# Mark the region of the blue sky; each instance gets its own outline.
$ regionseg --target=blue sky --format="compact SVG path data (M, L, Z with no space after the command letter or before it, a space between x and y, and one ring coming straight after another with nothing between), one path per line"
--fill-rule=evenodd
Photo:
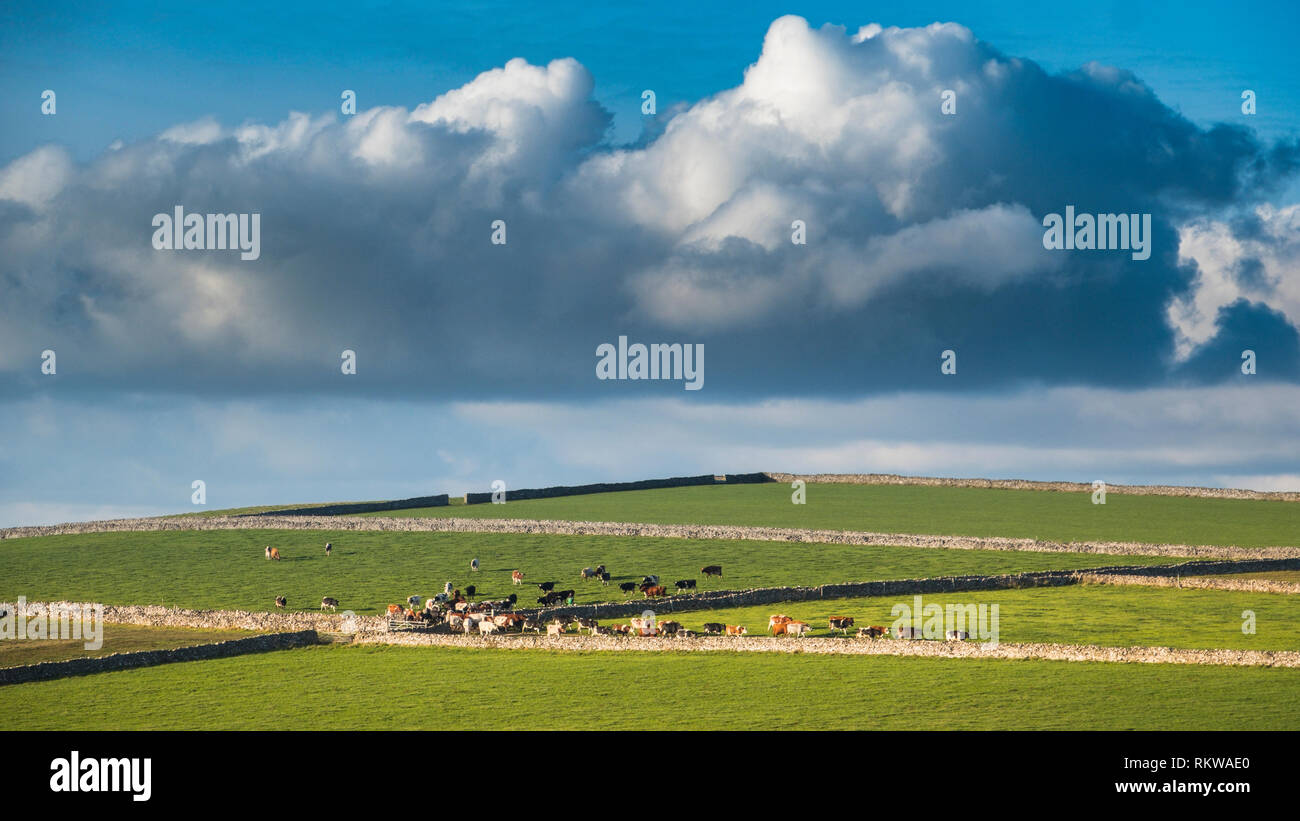
M210 506L406 496L484 488L499 477L512 487L723 471L869 471L1300 488L1300 242L1300 78L1291 41L1300 19L1294 4L1093 3L1082 11L1016 4L673 4L623 9L576 4L362 4L325 12L316 4L15 4L0 9L0 405L0 525L186 509L193 478L208 482ZM151 217L181 203L191 212L259 212L264 227L261 259L150 249ZM1069 204L1088 211L1153 214L1153 257L1043 251L1039 220ZM626 334L634 341L705 344L706 387L595 380L593 350ZM791 217L807 218L807 248L785 242ZM511 226L508 245L489 245L487 225L499 217ZM939 91L958 88L956 117L939 114ZM358 374L340 377L339 350L358 351ZM340 90L357 91L357 115L339 114ZM1259 373L1240 374L1240 351L1257 351ZM943 349L958 351L958 375L939 372ZM658 116L640 114L644 88L657 92ZM58 351L58 374L40 373L42 350ZM57 91L57 115L40 115L40 93ZM1243 88L1256 91L1258 114L1241 114Z

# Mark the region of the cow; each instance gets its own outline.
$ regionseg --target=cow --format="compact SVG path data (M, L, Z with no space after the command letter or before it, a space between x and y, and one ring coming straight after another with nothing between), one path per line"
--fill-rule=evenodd
M637 617L635 617L630 619L630 630L640 631L646 629L652 629L655 620Z
M470 568L473 573L479 571L480 567L478 558L471 558Z
M462 630L464 625L464 616L457 613L450 613L447 618L448 628L454 632Z
M696 586L696 580L692 579L687 580L679 580L675 582L675 586L678 591L693 590L697 589Z
M576 619L579 629L586 629L590 630L598 624L595 620L582 617Z
M830 631L840 630L846 637L849 629L854 626L855 621L853 617L830 616L828 620Z
M742 625L726 625L725 629L727 635L733 635L738 636L743 635L747 635L747 628Z
M271 560L271 546L267 545L264 552L267 560Z
M525 574L518 570L513 570L511 576L512 574L512 584L517 585L521 585Z
M547 636L558 636L563 634L565 630L565 625L555 622L554 622L547 625Z
M521 625L521 632L528 631L541 632L541 623L536 617L528 616L523 618Z
M794 635L801 638L812 630L808 623L800 621L791 621L784 625L786 635Z
M332 543L327 542L325 546L325 554L328 558L332 553Z
M503 630L518 626L522 631L522 627L527 618L521 614L511 613L496 615L493 620L495 624L502 628Z
M267 546L267 558L273 560L279 561L281 558L278 548Z
M704 632L709 635L719 635L723 633L727 626L721 623L706 623L701 626Z
M445 583L443 592L445 596L450 597L453 592L453 582L449 581Z
M467 634L478 630L483 620L480 616L472 614L465 614L463 624L464 632Z
M558 600L563 602L572 603L575 597L575 590L567 590L558 592Z
M329 609L330 610L336 610L339 603L337 599L330 597L323 597L321 604L321 610Z
M895 631L896 637L900 639L919 639L923 638L922 631L918 628L907 626L896 626Z
M417 609L420 608L422 601L422 597L418 595L410 595L407 600L408 605L413 609Z
M488 620L484 620L478 623L478 628L481 635L491 635L502 631L502 628L493 622Z
M792 618L786 615L779 614L770 616L769 621L769 629L779 624L787 623L794 620Z
M537 603L544 607L550 606L556 603L556 598L557 594L553 592L549 592L542 596L537 598Z
M402 609L399 605L393 604L388 604L386 610L388 617L393 618L401 617Z
M660 580L658 575L647 575L642 577L641 585L657 585Z
M275 603L278 608L283 608L287 607L287 600L285 596L277 596L275 599Z
M659 629L662 635L669 636L674 636L682 629L682 625L678 621L667 621L659 622Z
M595 579L598 575L596 569L587 566L580 571L580 578L583 580Z
M637 586L635 582L626 582L619 585L621 592L625 595L630 594L636 590Z
M722 577L722 565L710 565L702 568L700 572L704 576L709 577L713 576Z
M537 586L541 591L546 592L550 592L553 590L556 583L555 581L546 581L548 582L538 583Z
M874 626L862 627L857 630L857 636L861 638L869 638L874 639L888 636L888 631L886 627L872 625Z
M476 594L477 590L475 585L468 585L465 589L465 595L467 599L473 599Z
M787 625L791 622L782 622L770 623L769 627L773 636L785 635L787 630Z
M404 620L410 622L415 622L420 620L419 612L409 608L404 611Z
M611 574L607 572L602 572L599 576L602 585L608 586L610 582L611 578Z
M662 597L667 595L667 591L665 587L661 585L657 585L655 586L648 586L643 591L645 598Z
M964 641L970 638L969 632L953 630L951 631L947 631L946 635L946 639L950 641Z

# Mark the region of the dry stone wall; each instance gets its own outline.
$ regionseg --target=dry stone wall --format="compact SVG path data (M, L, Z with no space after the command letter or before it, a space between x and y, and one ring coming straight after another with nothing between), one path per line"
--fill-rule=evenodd
M1084 662L1149 663L1281 667L1300 667L1300 653L1292 651L1264 651L1168 648L1164 647L1114 647L1036 643L1022 644L883 639L766 637L762 636L671 638L572 635L559 637L515 634L490 636L419 634L376 634L358 638L357 644L569 651L767 652L854 655L880 655L975 659L1031 659Z
M537 489L506 490L506 502L531 499L540 499L600 493L705 485L767 483L773 481L764 473L726 474L721 482L712 474L708 475L615 483L603 483L578 486L559 486ZM489 492L466 493L465 504L480 504L490 502L493 494Z
M850 545L1043 552L1092 553L1102 555L1150 555L1208 559L1249 559L1300 558L1300 546L1250 548L1231 546L1159 544L1132 542L1057 542L1024 538L976 537L716 525L686 525L515 519L487 519L448 517L379 517L285 516L251 515L247 516L139 518L0 529L0 539L86 533L248 529L315 530L383 532L450 532L576 535L593 536L747 540Z
M766 473L772 480L785 483L802 480L810 484L817 483L878 485L908 485L985 488L1071 492L1092 492L1091 483L1034 481L1009 479L917 477L892 474L810 474ZM1300 502L1300 492L1265 492L1239 489L1180 486L1108 484L1106 488L1107 493L1134 495L1152 495L1285 501Z
M214 643L179 648L139 651L5 668L0 668L0 685L46 680L180 662L205 660L305 646L317 643L316 631L305 630L297 632L261 635Z

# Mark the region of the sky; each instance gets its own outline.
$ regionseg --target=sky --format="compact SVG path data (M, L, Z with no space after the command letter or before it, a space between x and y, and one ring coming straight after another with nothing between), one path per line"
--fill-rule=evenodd
M1300 78L1290 40L1300 20L1294 4L1091 3L1084 11L1003 3L666 4L626 9L575 4L350 4L341 11L295 3L206 6L10 2L0 12L0 475L0 526L191 510L192 481L205 482L208 506L389 498L477 490L727 472L866 472L1300 489ZM1149 215L1148 253L1045 248L1044 219L1069 207L1080 213ZM704 349L698 391L681 380L598 379L601 346L620 339ZM259 215L257 251L159 248L156 217L183 213ZM355 113L340 110L343 90L355 91ZM1254 91L1255 114L1243 112L1243 90Z

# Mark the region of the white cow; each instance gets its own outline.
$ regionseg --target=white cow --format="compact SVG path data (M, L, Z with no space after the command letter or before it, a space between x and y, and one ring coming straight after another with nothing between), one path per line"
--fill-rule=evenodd
M563 635L565 629L565 625L553 622L547 625L547 636L556 636Z

